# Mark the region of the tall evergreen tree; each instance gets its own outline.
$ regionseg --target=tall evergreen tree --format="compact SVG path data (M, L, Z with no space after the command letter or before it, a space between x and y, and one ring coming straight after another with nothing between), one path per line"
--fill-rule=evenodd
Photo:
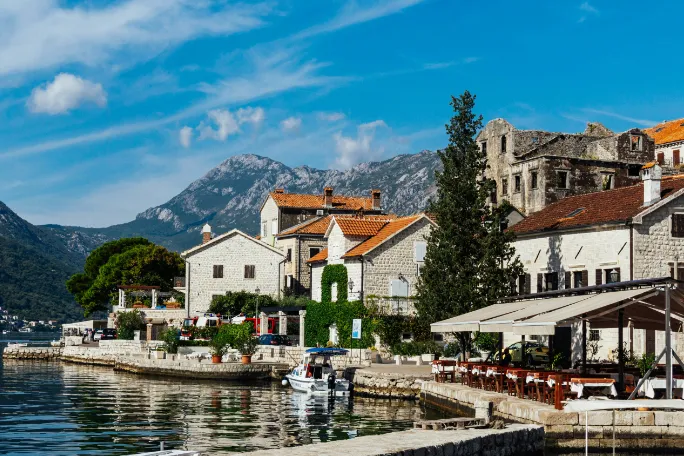
M430 322L438 321L472 311L490 305L493 300L510 294L511 285L524 270L511 244L513 234L504 231L506 215L510 207L506 202L495 208L490 207L488 198L496 188L494 181L486 176L487 166L486 155L475 142L475 137L482 124L482 117L473 113L475 97L467 91L457 98L452 96L451 105L455 114L446 128L449 138L449 145L438 153L443 165L443 171L436 173L437 193L428 210L435 218L438 226L428 236L427 251L418 286L418 299L416 306L420 318ZM471 337L469 333L456 333L462 349L469 350Z

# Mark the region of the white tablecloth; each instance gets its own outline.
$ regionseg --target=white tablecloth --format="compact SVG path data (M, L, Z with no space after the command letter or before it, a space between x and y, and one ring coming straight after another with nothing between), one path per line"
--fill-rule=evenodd
M645 396L651 398L655 398L655 389L665 389L666 385L666 378L648 378L641 386L639 390L639 396ZM673 387L676 389L684 389L684 379L673 379Z
M614 384L598 383L576 383L570 382L570 391L577 393L578 398L582 397L585 388L596 388L601 390L601 394L608 396L617 396L617 391Z
M459 369L458 366L446 366L438 364L432 364L432 373L435 374L439 373L457 371L458 373Z

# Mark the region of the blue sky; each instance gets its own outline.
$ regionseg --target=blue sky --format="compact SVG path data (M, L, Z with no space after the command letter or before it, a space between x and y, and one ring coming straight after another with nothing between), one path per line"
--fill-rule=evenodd
M223 160L235 154L256 153L296 166L348 168L356 163L441 147L445 142L443 126L450 116L449 97L467 90L477 94L477 110L487 119L504 116L517 127L577 132L589 121L600 121L615 131L649 126L662 120L684 117L683 59L678 58L684 2L655 2L645 9L642 2L582 1L471 2L452 0L273 0L234 2L227 0L0 0L0 199L31 222L97 226L126 222L147 208L166 201Z

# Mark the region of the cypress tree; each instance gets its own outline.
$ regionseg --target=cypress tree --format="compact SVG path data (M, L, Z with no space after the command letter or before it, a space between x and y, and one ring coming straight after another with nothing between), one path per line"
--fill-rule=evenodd
M524 271L510 243L513 239L512 233L504 232L506 216L511 207L506 201L498 207L492 208L487 200L496 187L494 181L486 176L487 166L486 156L475 141L476 134L482 127L482 117L473 113L475 97L466 91L459 97L452 97L451 104L454 114L446 128L450 141L446 148L437 152L443 164L443 170L436 173L437 195L430 203L428 210L435 219L438 226L433 229L427 240L427 251L418 286L418 299L416 306L420 318L431 323L469 312L490 305L493 300L510 294L512 282ZM455 333L462 349L469 352L471 338L470 333Z

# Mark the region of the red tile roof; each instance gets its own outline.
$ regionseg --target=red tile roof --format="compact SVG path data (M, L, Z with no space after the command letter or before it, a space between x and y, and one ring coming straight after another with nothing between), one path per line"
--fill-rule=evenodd
M384 220L373 220L357 218L345 218L341 217L336 219L336 222L345 236L357 236L368 237L376 235L388 222Z
M627 222L644 210L643 203L643 183L635 185L612 190L567 197L529 216L520 222L512 226L510 230L518 234L565 229L595 225ZM679 190L684 188L684 175L664 177L661 182L661 196L664 198Z
M422 214L412 216L399 218L385 224L375 235L353 248L343 255L343 258L351 258L363 255L369 252L387 240L391 237L409 226L423 216Z
M317 254L310 258L307 262L308 263L313 263L326 261L328 256L328 250L326 247Z
M281 232L277 235L279 237L297 234L319 235L323 236L329 227L332 216L331 215L323 217L311 219ZM397 218L397 216L393 214L381 215L367 215L363 214L363 220L376 220L389 221ZM335 215L336 219L347 218L354 218L357 216L350 214Z
M655 140L655 144L658 145L684 140L684 118L682 119L674 120L661 123L651 128L643 130Z
M295 208L302 209L319 209L324 207L324 195L298 194L271 192L270 195L279 207ZM343 196L341 195L333 195L332 204L334 209L351 210L357 210L362 209L368 211L372 211L372 198Z

